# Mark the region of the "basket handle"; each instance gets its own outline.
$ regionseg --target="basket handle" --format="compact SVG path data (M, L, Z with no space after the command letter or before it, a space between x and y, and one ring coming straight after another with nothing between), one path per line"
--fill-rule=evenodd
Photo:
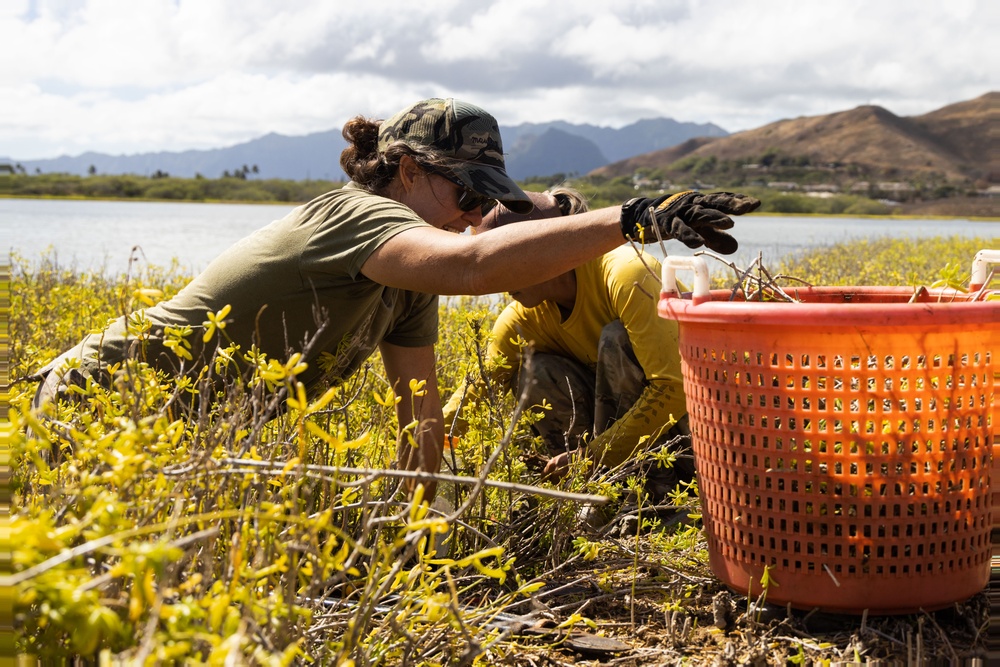
M987 269L990 264L1000 264L1000 250L988 249L983 249L975 254L972 266L972 271L969 289L971 293L980 290L986 282L988 273Z
M676 282L676 269L685 269L693 271L694 277L694 285L692 293L692 304L697 305L710 299L707 263L701 257L667 256L661 266L661 274L662 290L664 298L679 298L679 293Z

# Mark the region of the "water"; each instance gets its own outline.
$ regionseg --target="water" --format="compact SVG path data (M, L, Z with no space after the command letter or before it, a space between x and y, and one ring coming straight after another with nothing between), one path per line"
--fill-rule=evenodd
M222 204L62 200L0 199L0 252L11 250L31 261L50 251L61 264L84 270L102 270L114 274L126 271L133 248L138 247L137 256L151 264L165 266L175 259L191 274L201 270L219 253L244 236L291 211L293 205ZM961 219L947 220L797 217L793 216L771 217L756 215L738 219L732 232L740 242L740 250L731 259L743 267L760 253L766 267L794 253L856 239L885 237L914 238L941 236L979 237L993 240L991 247L1000 247L1000 223ZM667 253L682 255L693 253L677 241L668 241Z
M737 219L735 227L730 232L739 240L740 248L731 258L738 266L746 266L760 253L764 267L776 265L779 260L804 252L849 241L884 237L914 239L943 236L992 239L989 247L1000 248L1000 222L971 221L966 219L902 219L790 216L753 216ZM693 253L678 242L673 242L667 249L668 253L681 255Z
M138 202L82 200L46 200L0 199L0 251L12 250L30 261L52 252L61 265L92 271L103 270L113 274L125 272L134 246L138 258L152 265L168 266L174 258L191 273L199 272L219 253L238 240L290 211L294 205L276 205Z

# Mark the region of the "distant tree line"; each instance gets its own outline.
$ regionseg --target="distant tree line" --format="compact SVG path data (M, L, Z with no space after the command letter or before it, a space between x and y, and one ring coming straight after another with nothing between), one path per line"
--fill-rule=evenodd
M945 173L932 171L914 172L892 167L879 168L861 164L838 162L819 162L806 155L787 155L775 149L769 149L757 156L737 159L722 159L715 156L686 156L664 167L645 167L637 169L633 177L652 182L671 184L709 183L721 188L772 187L775 182L790 183L802 188L825 187L877 199L886 195L876 185L881 182L889 182L896 185L891 198L904 201L911 200L941 199L958 196L975 195L978 189L976 182L972 179L962 182L951 180Z
M43 198L53 197L139 200L304 203L319 195L345 185L342 181L317 180L249 179L247 175L256 173L253 166L243 166L213 180L200 175L193 178L177 178L159 170L149 176L115 175L26 174L16 170L0 170L0 196ZM732 185L728 183L709 183L696 177L669 184L659 184L648 178L637 179L636 175L610 178L595 176L572 177L564 173L549 177L528 179L521 184L527 189L541 191L561 184L575 187L588 197L593 208L616 205L635 196L651 196L688 189L714 190L737 189L762 199L761 212L776 213L830 215L883 215L897 212L896 202L875 199L863 193L839 193L818 197L799 192L786 192L756 184Z
M0 163L0 174L19 174L26 175L27 173L26 168L22 164L18 163L12 165L7 163ZM41 173L40 169L36 169L36 173Z
M157 169L151 176L125 175L96 175L96 170L86 177L68 174L41 174L29 175L16 170L10 172L0 171L0 196L43 197L192 201L279 202L306 202L325 192L342 187L343 182L320 180L248 179L248 174L259 173L258 167L245 165L217 179L206 178L199 175L194 178L177 178Z
M222 177L225 178L235 178L243 180L247 180L249 174L254 174L255 175L259 174L259 170L258 165L255 164L249 167L245 164L241 167L236 169L231 172L228 170L224 170Z
M762 201L761 212L827 215L885 215L893 213L893 206L862 195L850 194L841 194L820 198L792 192L779 192L765 186L740 186L739 191L755 196ZM525 187L534 190L542 190L561 185L568 185L577 189L588 198L591 208L597 208L615 205L637 196L655 197L665 193L693 189L709 191L723 189L715 185L692 180L665 188L636 185L635 177L625 176L610 178L591 176L569 179L562 174L549 178L531 178L524 183Z

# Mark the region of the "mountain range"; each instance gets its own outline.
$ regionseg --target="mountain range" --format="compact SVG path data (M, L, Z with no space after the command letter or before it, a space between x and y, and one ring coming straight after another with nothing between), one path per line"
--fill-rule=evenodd
M256 165L254 177L299 180L316 179L341 180L346 178L339 164L340 152L347 146L338 129L298 136L289 136L273 133L226 148L118 155L89 152L80 155L34 160L19 160L0 158L0 163L19 164L28 172L87 174L93 168L98 174L127 174L150 175L158 172L188 178L200 175L213 178ZM559 173L580 175L612 162L655 149L673 145L695 136L726 136L726 131L713 124L685 123L666 118L642 120L619 129L558 121L501 127L508 171L516 180Z
M659 171L662 177L690 178L689 167L698 163L709 176L720 176L719 168L729 169L727 182L762 180L762 175L746 176L755 171L770 171L773 178L782 166L810 171L814 183L818 177L838 182L867 178L959 182L987 186L1000 180L1000 92L992 92L918 116L901 117L879 106L867 105L829 114L776 121L762 127L731 134L717 125L680 122L667 118L645 119L618 129L558 121L501 127L509 173L517 180L556 175L632 176L638 171ZM27 172L86 174L93 168L96 173L152 175L157 172L183 177L216 177L255 165L254 178L344 180L338 159L345 143L338 129L298 136L271 134L226 148L120 155L93 153L40 160L0 160L0 166L20 164Z

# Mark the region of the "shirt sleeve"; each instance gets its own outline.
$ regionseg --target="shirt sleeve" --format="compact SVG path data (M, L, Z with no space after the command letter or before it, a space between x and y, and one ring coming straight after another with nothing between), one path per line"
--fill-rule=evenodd
M670 430L686 413L685 397L676 384L656 379L648 385L630 409L607 429L588 443L588 447L594 458L611 467L626 461L637 449L649 446L660 436Z
M430 226L410 209L399 202L366 192L357 187L346 187L319 197L296 210L297 217L312 231L301 257L301 269L305 275L320 274L346 275L352 280L358 277L363 265L374 251L395 235L412 228Z
M389 343L403 347L419 347L436 344L438 337L439 311L439 299L437 295L413 292L403 292L406 303L405 311L399 320L387 334L384 340Z
M658 279L660 264L648 255L644 256L645 264L636 257L621 252L610 255L605 271L611 305L626 330L634 352L643 370L648 384L634 405L618 420L588 444L590 451L609 465L616 465L627 459L640 445L640 440L646 435L652 440L667 431L686 414L686 403L683 388L677 322L659 317L655 304L660 288Z
M660 289L658 276L661 265L652 256L644 255L644 262L623 253L611 254L605 269L607 287L612 309L625 328L637 359L644 371L647 380L665 380L672 383L681 383L681 366L679 348L678 325L676 321L659 317L657 310L657 300Z

